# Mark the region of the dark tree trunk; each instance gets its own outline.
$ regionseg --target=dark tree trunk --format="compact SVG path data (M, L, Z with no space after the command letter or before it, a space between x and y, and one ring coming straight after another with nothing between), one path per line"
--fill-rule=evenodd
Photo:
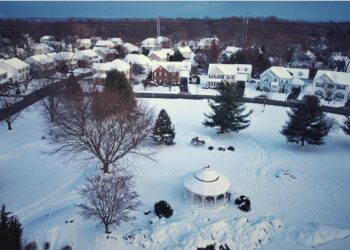
M12 126L11 122L7 121L6 122L8 126L8 130L12 130Z
M104 163L103 165L103 169L104 173L109 173L109 163Z
M108 224L104 224L105 229L105 233L107 234L111 233L109 231L109 225Z

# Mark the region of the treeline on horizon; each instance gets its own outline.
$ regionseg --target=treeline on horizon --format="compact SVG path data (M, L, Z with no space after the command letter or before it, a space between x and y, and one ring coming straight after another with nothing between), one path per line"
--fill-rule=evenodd
M58 19L40 19L32 18L30 19L0 19L0 34L4 34L9 33L11 29L16 29L21 32L29 33L37 42L42 35L52 35L59 39L67 36L76 35L82 38L87 38L95 36L100 36L104 38L113 37L120 37L125 41L137 44L146 38L156 36L156 19L134 18L110 19L78 19L74 18ZM311 40L321 36L327 37L331 51L347 51L350 47L350 22L319 22L293 21L271 17L265 18L249 18L248 33L246 45L251 45L264 46L276 55L284 53L289 44L300 44L306 48L314 41ZM173 42L178 42L184 40L194 40L203 37L211 37L216 36L222 41L224 46L231 45L242 46L242 36L245 18L241 17L230 17L226 18L215 19L207 18L161 18L161 35L171 38Z

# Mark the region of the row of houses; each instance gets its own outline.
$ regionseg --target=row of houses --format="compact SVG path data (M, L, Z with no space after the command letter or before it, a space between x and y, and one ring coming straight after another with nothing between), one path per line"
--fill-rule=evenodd
M30 78L29 68L30 66L26 63L22 61L17 58L10 58L12 59L3 60L5 59L0 59L0 92L5 91L6 91L11 83L20 83L25 81Z

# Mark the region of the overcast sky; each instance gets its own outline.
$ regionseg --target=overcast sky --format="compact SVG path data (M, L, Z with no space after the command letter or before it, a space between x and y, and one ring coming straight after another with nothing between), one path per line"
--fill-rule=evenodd
M250 16L261 17L274 16L285 19L295 20L318 21L350 21L350 2L281 2L223 2L219 1L203 2L172 2L168 1L160 2L32 2L29 1L25 2L0 2L0 17L5 18L11 17L22 18L28 17L63 18L69 17L102 18L155 18L158 14L162 17L169 17L173 18L180 17L186 18L191 17L201 18L206 17L216 18L234 16L245 16L248 11Z

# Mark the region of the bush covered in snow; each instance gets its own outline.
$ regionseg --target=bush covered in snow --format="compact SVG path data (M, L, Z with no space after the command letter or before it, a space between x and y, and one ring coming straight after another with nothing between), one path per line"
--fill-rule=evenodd
M69 245L67 245L63 247L62 250L72 250L72 247Z
M38 250L38 246L36 242L34 241L29 243L25 246L25 248L23 249L28 250Z
M160 200L160 201L154 204L155 213L159 218L163 217L168 218L173 215L173 210L168 202L164 201L165 200Z
M249 198L243 195L240 196L240 197L235 200L235 204L238 205L238 208L243 211L247 212L250 211L251 206L251 202L250 202Z

